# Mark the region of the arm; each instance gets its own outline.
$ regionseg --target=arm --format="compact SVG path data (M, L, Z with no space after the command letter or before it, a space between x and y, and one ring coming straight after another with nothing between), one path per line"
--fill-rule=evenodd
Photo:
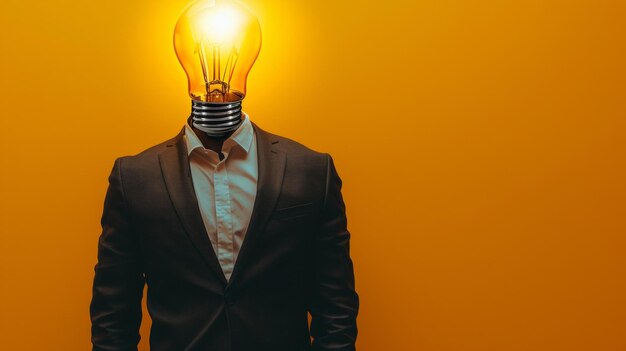
M93 282L92 298L90 306L91 327L93 351L136 351L140 337L139 332L142 316L141 302L145 280L140 264L138 241L136 235L131 229L127 204L125 199L121 175L121 159L117 158L109 177L109 184L104 203L103 214L101 220L102 230L98 244L98 261L94 268L95 274Z
M311 314L311 334L313 338L313 351L354 351L357 334L356 320L359 304L359 297L355 290L353 266L349 253L349 244L350 234L347 228L347 221L344 203L341 192L342 182L336 170L332 157L327 153L327 171L326 190L320 227L315 243L315 283L309 307Z

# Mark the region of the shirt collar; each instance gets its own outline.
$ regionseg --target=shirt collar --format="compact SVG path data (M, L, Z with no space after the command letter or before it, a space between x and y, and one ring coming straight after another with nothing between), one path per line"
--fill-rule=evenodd
M248 153L250 149L253 139L253 134L254 132L248 115L244 112L242 112L243 120L241 124L224 142L222 148L228 150L236 144L240 145L245 152ZM194 131L188 123L185 123L185 129L184 136L187 147L187 152L189 156L195 148L204 148L204 146Z

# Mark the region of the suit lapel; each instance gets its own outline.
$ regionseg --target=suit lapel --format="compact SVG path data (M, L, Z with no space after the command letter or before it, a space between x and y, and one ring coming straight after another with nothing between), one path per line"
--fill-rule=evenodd
M251 258L257 242L263 232L269 218L272 213L281 190L285 169L286 159L285 152L277 147L278 140L268 133L259 128L254 122L251 122L256 136L257 147L258 169L257 192L249 224L232 272L228 285L229 286L236 282L238 278L242 273Z
M183 225L188 236L205 261L218 276L221 282L226 285L226 280L205 228L194 189L191 174L186 147L183 136L184 132L184 127L179 134L175 137L173 143L165 146L168 148L159 154L160 165L169 195L178 216Z
M177 214L183 225L188 236L207 264L215 273L224 286L230 286L237 278L245 267L255 247L255 243L259 238L272 212L281 189L285 166L285 152L275 147L279 140L274 140L271 134L264 131L252 122L257 144L257 158L258 170L257 191L249 224L229 282L225 277L210 241L204 225L193 185L186 147L183 136L184 127L179 133L159 156L159 160L167 190Z

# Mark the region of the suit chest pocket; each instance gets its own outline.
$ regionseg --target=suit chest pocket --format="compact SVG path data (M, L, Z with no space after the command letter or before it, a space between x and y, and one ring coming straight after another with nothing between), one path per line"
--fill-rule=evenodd
M276 209L272 215L272 219L282 220L300 217L314 214L314 204L309 202L310 203L303 203L289 206Z

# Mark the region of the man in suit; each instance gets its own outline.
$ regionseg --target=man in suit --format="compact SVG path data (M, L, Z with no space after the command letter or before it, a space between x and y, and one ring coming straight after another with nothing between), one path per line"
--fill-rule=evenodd
M360 300L355 290L345 207L341 192L342 183L330 154L317 152L295 141L263 130L244 113L238 126L222 136L210 135L197 128L190 119L175 137L133 156L120 157L114 162L104 203L90 310L93 351L137 351L142 313L141 300L147 283L147 304L152 323L150 346L152 351L354 351L357 334L356 319ZM311 314L310 329L307 312Z

